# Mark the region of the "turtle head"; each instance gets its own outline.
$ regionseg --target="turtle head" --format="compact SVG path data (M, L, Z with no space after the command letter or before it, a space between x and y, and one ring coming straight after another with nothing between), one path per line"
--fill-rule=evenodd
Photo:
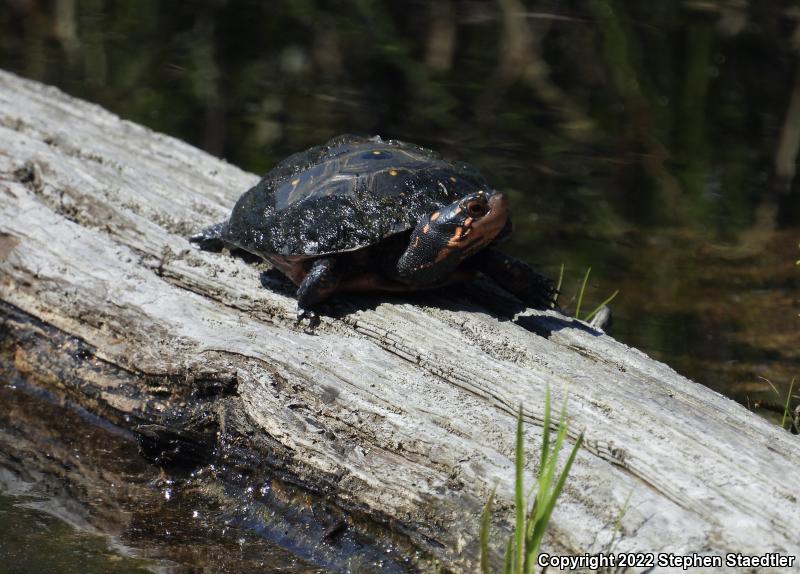
M409 245L398 262L397 269L399 277L408 283L421 285L438 281L454 271L463 260L510 232L510 223L507 197L499 192L482 190L461 198L421 219L412 232Z

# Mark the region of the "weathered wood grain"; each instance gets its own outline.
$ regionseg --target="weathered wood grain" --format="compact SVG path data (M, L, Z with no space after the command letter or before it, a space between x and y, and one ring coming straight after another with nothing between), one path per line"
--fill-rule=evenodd
M479 515L492 487L497 486L494 529L508 535L511 518L515 411L521 402L525 408L525 435L532 454L540 447L544 389L550 385L556 406L566 399L572 438L583 430L586 437L545 541L549 551L596 552L606 549L616 520L622 525L615 551L726 553L797 553L800 512L796 483L800 446L793 437L727 399L605 335L555 313L527 311L510 319L480 304L492 296L478 286L466 297L439 293L409 297L341 297L313 334L294 325L295 300L260 267L227 255L196 251L185 239L190 232L224 218L236 197L258 178L172 138L148 130L48 87L0 72L0 299L86 344L85 390L71 392L91 411L134 415L134 420L161 424L158 412L146 409L148 395L172 393L191 403L194 387L208 381L235 386L229 426L245 420L259 430L251 448L264 448L264 461L344 507L360 510L406 534L454 571L475 571ZM115 367L116 376L91 368L92 361ZM532 455L526 469L531 481L538 460ZM497 536L494 551L499 552L506 536Z

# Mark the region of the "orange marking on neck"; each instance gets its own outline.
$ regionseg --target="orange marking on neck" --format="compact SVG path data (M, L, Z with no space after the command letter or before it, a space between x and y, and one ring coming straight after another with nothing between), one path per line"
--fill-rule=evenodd
M449 238L445 248L443 249L449 249L456 248L463 249L464 245L462 245L463 240L467 238L470 234L472 230L471 228L457 227L454 234L451 238Z
M427 224L423 227L422 232L423 234L427 234L430 230L430 228L429 224Z

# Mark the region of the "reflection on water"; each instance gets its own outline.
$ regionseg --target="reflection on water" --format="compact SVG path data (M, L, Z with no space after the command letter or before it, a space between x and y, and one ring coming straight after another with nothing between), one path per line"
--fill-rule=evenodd
M52 403L47 395L39 393L21 377L13 377L14 385L0 385L0 520L0 555L10 560L0 564L0 571L42 573L159 572L181 574L204 564L220 572L254 571L266 562L277 570L310 571L303 561L245 529L227 524L219 507L197 492L199 486L161 477L158 470L140 457L133 436L109 425L95 426L93 417L83 418L80 412ZM241 549L242 541L247 541L247 552Z
M0 469L0 554L3 558L0 568L0 573L29 574L55 573L64 574L84 574L88 572L117 572L121 574L145 574L160 570L157 563L130 557L124 548L111 548L106 538L98 534L87 533L81 527L70 522L69 515L62 515L54 502L45 496L26 494L10 496L2 493L20 489L27 491L27 484L18 482L17 477Z
M0 572L58 573L149 572L180 574L195 572L291 572L296 573L349 572L393 574L413 573L424 560L399 538L345 515L330 505L269 476L252 473L245 476L227 467L224 453L216 462L187 472L164 472L141 457L133 434L102 421L73 405L56 404L57 399L31 385L33 381L9 369L11 363L3 352L0 361L0 431L0 557Z
M371 1L335 4L323 2L56 0L2 0L0 7L0 66L97 102L128 118L191 142L252 171L263 172L278 159L343 132L378 134L417 142L478 165L493 184L512 197L516 229L508 249L537 263L552 276L566 264L565 295L569 297L587 267L592 266L591 304L617 289L615 335L744 404L781 403L798 368L797 268L800 209L796 168L800 137L800 12L792 2L571 0L528 3L519 0L410 2ZM776 393L759 376L773 381Z

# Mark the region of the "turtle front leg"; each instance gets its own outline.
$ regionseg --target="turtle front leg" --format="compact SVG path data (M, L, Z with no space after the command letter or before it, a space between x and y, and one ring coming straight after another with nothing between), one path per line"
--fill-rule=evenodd
M313 323L317 317L313 307L331 296L339 285L342 275L335 258L323 258L315 260L299 287L297 291L298 308L297 315L298 322L306 317Z
M477 254L472 258L476 269L482 272L502 287L516 296L529 306L538 309L547 309L553 306L556 294L554 281L538 273L525 263L515 258L494 249L485 249Z

